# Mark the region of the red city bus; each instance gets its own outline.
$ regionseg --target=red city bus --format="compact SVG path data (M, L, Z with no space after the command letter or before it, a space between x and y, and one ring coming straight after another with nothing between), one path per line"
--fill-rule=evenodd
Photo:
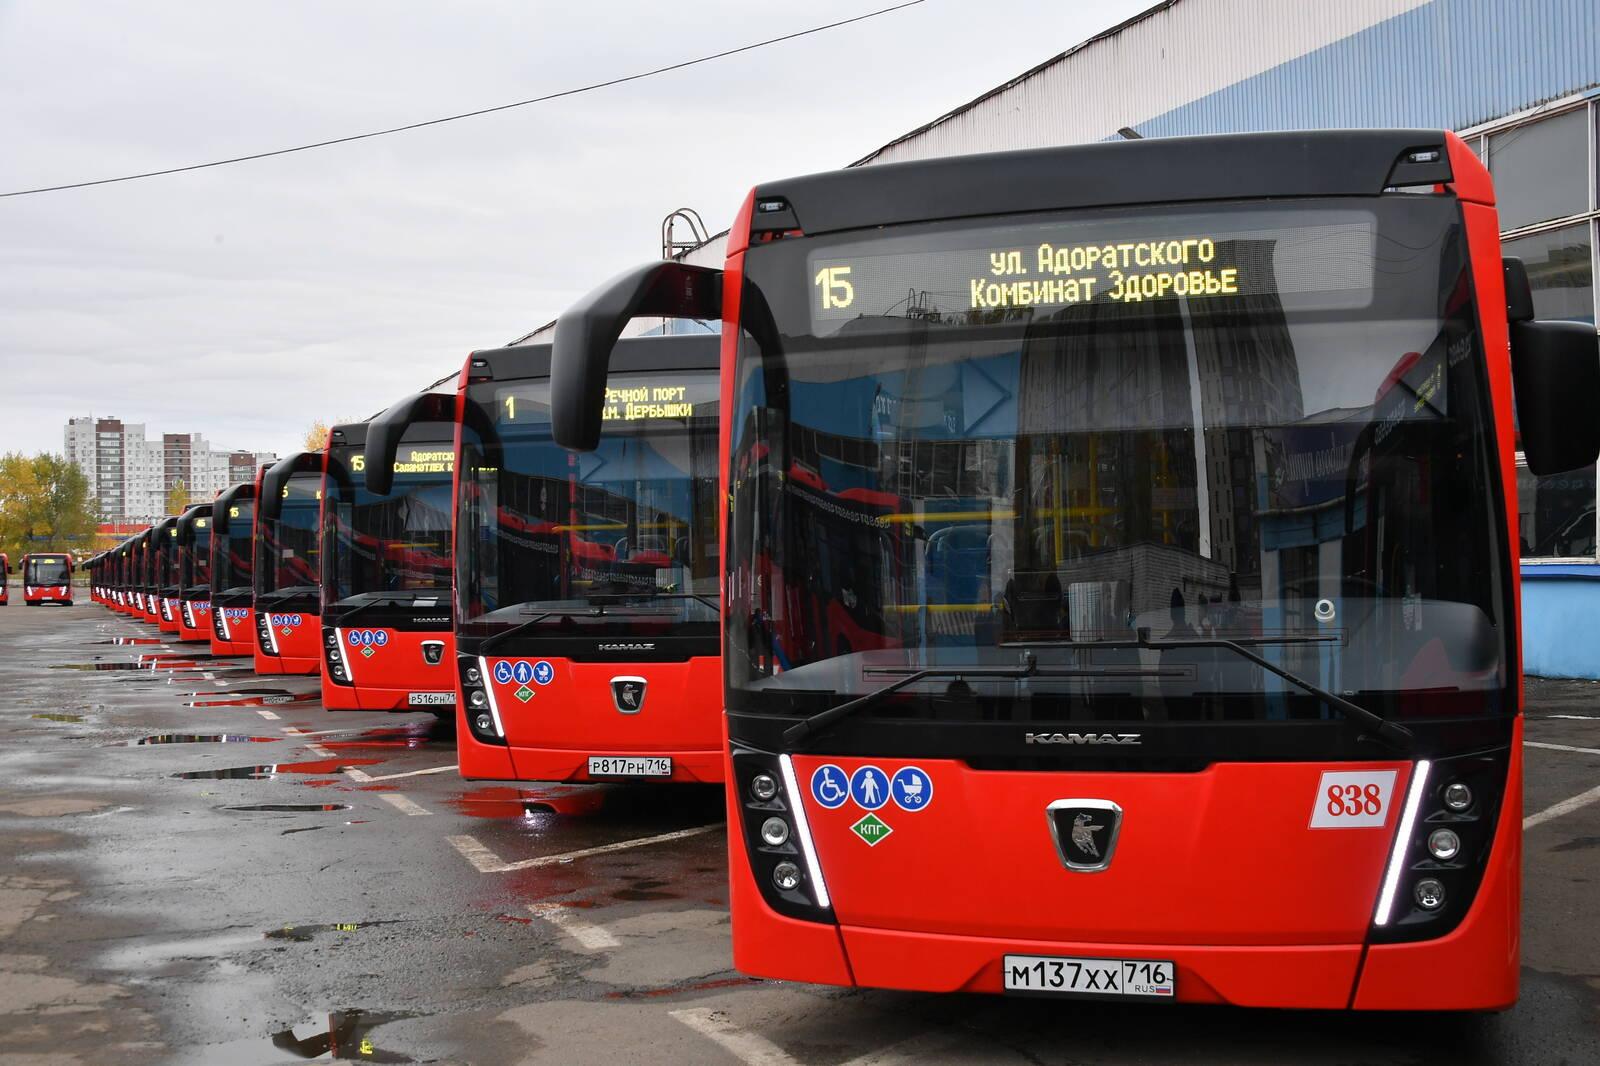
M758 186L733 225L725 271L657 263L617 279L558 320L552 378L556 440L593 449L611 344L631 314L723 318L723 471L760 470L726 489L724 643L733 948L739 970L773 978L915 990L1089 996L1298 1008L1505 1009L1518 994L1522 749L1512 379L1523 451L1536 474L1595 463L1600 367L1592 325L1536 321L1522 264L1502 259L1490 175L1455 135L1436 131L1336 131L1133 141L859 168ZM807 555L798 487L778 474L797 459L827 480L900 496L904 512L884 529L896 546L853 559ZM812 641L778 593L802 581L847 604L872 586L887 630L881 647L846 652ZM924 609L961 604L955 587L992 589L991 612L953 634L905 623ZM937 577L935 547L965 558ZM788 639L786 663L769 653L774 633Z
M329 710L383 710L428 709L441 716L454 717L456 700L450 602L454 396L423 393L402 402L370 422L336 426L330 432L322 506L321 598L323 706Z
M104 553L96 553L83 563L83 567L88 576L88 582L91 602L102 603L100 592L100 567ZM0 593L0 602L3 602L3 593Z
M177 529L178 516L167 516L154 525L151 538L153 599L157 625L161 632L176 634L179 630L178 614Z
M11 572L11 568L8 557L5 553L0 553L0 605L7 605L9 601L9 576Z
M256 635L254 661L257 674L317 674L321 660L319 623L320 583L318 542L324 451L296 453L265 469L258 478L254 530L253 577L254 595L252 607Z
M123 541L115 551L113 597L114 608L119 612L126 615L133 615L133 592L132 585L133 559L136 537L130 536Z
M223 656L253 656L257 643L253 609L253 561L256 482L242 482L231 486L218 495L212 504L209 572L210 576L211 624L210 642L212 654Z
M212 533L212 503L193 504L180 516L176 528L177 560L176 564L177 604L176 611L180 641L209 643L212 636L210 580L210 541Z
M68 606L73 605L71 584L73 568L72 555L65 553L28 553L21 556L20 565L22 575L24 602L27 606L52 602Z
M135 568L136 589L135 600L137 609L136 616L139 620L155 625L159 623L159 610L157 592L155 538L155 525L140 533L136 541Z
M723 769L721 726L717 709L719 637L716 523L717 339L706 335L631 339L618 344L598 450L581 458L559 449L550 438L549 346L535 345L482 350L471 354L461 376L456 478L456 638L463 700L458 732L459 765L466 778L545 781L636 780L720 782Z

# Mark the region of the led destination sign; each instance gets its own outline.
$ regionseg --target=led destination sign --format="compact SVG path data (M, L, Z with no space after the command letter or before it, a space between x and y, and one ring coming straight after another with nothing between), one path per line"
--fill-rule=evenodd
M1057 310L1086 304L1133 304L1177 298L1227 300L1256 296L1279 298L1298 307L1363 307L1371 298L1374 274L1374 228L1369 214L1339 211L1323 213L1340 219L1327 225L1261 225L1269 212L1126 222L994 227L902 238L884 237L869 243L817 252L808 264L813 320L819 324L867 316L956 318L1017 309Z
M713 417L718 387L717 379L711 372L693 372L614 375L608 380L602 411L603 422L630 423L656 421L688 421L698 417ZM501 423L549 423L549 382L541 380L501 388L496 391L496 418Z

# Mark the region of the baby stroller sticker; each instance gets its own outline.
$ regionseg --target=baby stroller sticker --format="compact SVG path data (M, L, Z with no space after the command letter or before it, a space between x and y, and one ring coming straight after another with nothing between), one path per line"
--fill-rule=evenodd
M891 794L897 806L906 811L913 812L925 809L931 801L933 790L931 779L919 767L907 766L896 771L891 781Z

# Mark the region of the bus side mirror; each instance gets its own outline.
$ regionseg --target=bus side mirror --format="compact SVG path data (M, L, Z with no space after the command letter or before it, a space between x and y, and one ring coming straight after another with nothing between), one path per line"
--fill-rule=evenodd
M414 423L431 422L453 423L455 419L455 395L424 392L415 394L390 407L369 422L363 451L365 484L369 492L386 497L393 489L394 469L400 443L407 429Z
M626 272L587 294L558 318L553 340L550 375L552 435L557 444L572 451L592 451L598 447L602 426L603 404L611 352L629 320L640 315L720 321L722 271L673 261L653 262Z
M1518 427L1529 470L1539 477L1593 465L1600 456L1600 420L1595 417L1595 407L1600 401L1600 340L1593 326L1584 322L1534 320L1530 286L1521 260L1509 258L1505 261L1511 361Z

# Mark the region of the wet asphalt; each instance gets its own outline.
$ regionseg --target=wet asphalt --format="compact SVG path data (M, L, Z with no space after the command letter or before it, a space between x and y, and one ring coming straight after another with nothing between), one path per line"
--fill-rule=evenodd
M0 607L0 1066L52 1063L284 1063L334 1059L374 1062L872 1064L924 1062L1073 1063L1600 1063L1600 801L1535 825L1526 833L1522 1002L1493 1016L1351 1015L903 994L752 981L730 969L720 792L704 788L518 787L464 783L454 771L454 731L428 714L326 713L311 678L258 678L241 662L214 660L181 644L115 644L155 632L94 605L28 609ZM1529 680L1526 815L1600 786L1600 684Z

